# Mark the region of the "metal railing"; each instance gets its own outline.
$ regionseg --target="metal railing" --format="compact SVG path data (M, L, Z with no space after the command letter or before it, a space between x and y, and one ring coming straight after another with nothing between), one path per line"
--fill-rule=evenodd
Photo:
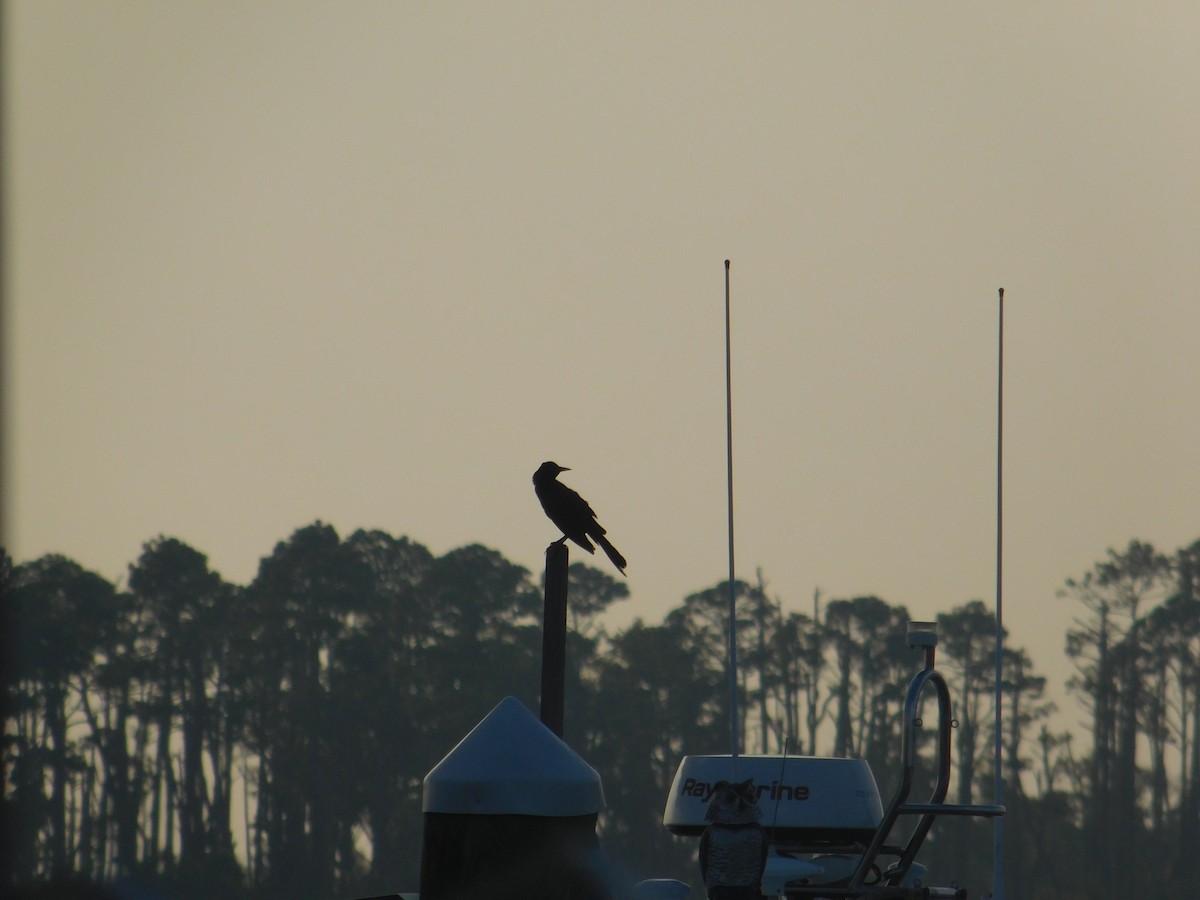
M900 785L849 881L841 885L813 885L787 889L788 897L857 898L903 898L908 899L966 897L965 891L955 887L948 888L904 885L917 853L938 816L997 817L1005 814L1004 805L950 804L943 802L951 784L951 733L954 723L949 689L944 678L934 666L937 635L930 623L909 623L909 646L924 648L924 668L911 680L906 697L903 725ZM927 803L909 802L918 751L918 734L924 723L920 715L922 694L931 686L936 693L938 707L937 778ZM917 823L903 847L889 846L886 842L898 819L909 815L918 817ZM878 862L881 854L898 856L898 861L881 871ZM874 872L878 873L875 882L867 882Z

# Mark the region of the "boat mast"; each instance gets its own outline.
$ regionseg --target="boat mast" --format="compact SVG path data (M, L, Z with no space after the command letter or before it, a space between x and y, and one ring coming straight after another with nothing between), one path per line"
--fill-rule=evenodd
M731 387L730 295L730 259L725 259L725 342L727 445L728 543L728 613L729 617L728 632L729 645L728 649L730 692L730 716L731 756L733 768L732 777L736 778L737 761L739 750L736 614L735 564L734 543L733 468L732 394Z
M997 397L996 557L995 592L996 596L995 653L995 668L994 803L1001 806L1004 802L1002 705L1003 649L1002 538L1003 408L1003 362L1004 288L999 288L999 299ZM1003 817L996 817L994 821L994 862L992 900L1004 900L1003 865Z

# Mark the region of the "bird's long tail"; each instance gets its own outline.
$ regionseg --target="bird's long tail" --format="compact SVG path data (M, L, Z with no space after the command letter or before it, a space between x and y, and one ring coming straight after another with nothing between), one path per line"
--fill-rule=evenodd
M604 551L609 558L624 576L627 563L622 555L604 535L592 535L596 542Z

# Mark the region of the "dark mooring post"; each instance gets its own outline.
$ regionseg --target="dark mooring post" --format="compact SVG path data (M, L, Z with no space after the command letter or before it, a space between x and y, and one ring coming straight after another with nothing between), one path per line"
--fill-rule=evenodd
M564 541L558 541L549 545L546 550L541 686L541 722L559 737L563 736L565 689L568 571L569 553Z

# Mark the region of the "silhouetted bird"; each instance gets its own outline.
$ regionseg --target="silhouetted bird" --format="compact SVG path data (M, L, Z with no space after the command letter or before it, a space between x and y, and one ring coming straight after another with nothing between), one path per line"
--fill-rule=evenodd
M595 513L579 494L557 480L558 473L570 470L548 460L542 464L534 474L532 480L539 500L547 516L565 534L560 543L568 538L593 555L595 549L589 538L601 547L616 567L625 575L626 560L605 536L606 530L597 522Z

